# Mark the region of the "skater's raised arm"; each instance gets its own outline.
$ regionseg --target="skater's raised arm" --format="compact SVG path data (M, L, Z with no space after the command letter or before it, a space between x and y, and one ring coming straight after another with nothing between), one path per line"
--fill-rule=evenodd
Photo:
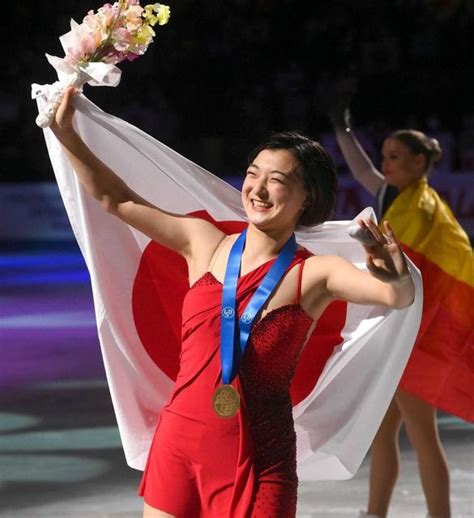
M105 210L146 234L152 239L184 256L189 260L198 255L203 255L204 264L206 259L203 249L213 251L224 235L211 224L201 219L170 213L159 208L150 203L136 193L118 176L91 151L73 128L72 121L74 110L71 104L71 99L74 94L74 89L70 88L67 92L62 103L57 112L55 121L50 127L63 146L66 154L74 170L87 192L100 202Z
M377 193L384 183L384 178L374 165L360 144L350 126L350 116L348 108L343 109L339 109L330 113L330 118L334 128L338 144L353 176L363 187L373 195Z

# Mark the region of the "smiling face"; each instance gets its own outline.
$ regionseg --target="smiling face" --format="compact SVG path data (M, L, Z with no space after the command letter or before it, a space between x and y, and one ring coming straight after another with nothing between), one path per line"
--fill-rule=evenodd
M289 151L281 149L263 149L248 167L242 189L242 202L250 223L262 230L267 231L281 229L294 229L304 209L304 204L308 194L305 189L302 175L298 170L299 162Z
M389 138L384 141L382 152L382 172L385 177L387 184L397 187L401 191L413 183L419 180L426 172L426 157L422 154L416 154L405 144L395 138Z

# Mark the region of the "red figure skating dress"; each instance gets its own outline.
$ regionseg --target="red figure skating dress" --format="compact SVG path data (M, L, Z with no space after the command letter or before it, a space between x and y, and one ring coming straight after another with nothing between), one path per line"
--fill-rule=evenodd
M184 300L180 368L173 393L168 404L162 409L139 491L149 505L181 518L287 518L295 516L297 492L296 457L296 442L289 389L291 378L312 322L299 303L302 267L309 252L300 249L290 266L299 269L299 280L294 302L271 311L253 326L239 374L233 383L241 394L241 408L237 415L229 419L218 418L212 407L212 395L221 382L220 347L220 326L222 285L209 271L191 287ZM240 315L273 263L272 260L238 279L237 304Z

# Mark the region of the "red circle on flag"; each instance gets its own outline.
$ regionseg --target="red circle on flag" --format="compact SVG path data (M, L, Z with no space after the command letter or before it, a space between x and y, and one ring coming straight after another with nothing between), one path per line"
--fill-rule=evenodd
M187 265L183 257L158 243L151 241L143 253L135 279L132 295L133 318L141 343L154 363L171 379L175 380L178 375L181 339L181 313L184 296L189 288ZM312 391L327 360L332 353L335 346L341 342L341 331L345 323L346 311L346 303L336 302L331 304L320 318L300 358L292 383L291 392L293 404L299 403ZM230 234L241 232L246 224L240 221L228 221L220 222L214 221L206 211L199 211L191 215L208 220L225 233Z

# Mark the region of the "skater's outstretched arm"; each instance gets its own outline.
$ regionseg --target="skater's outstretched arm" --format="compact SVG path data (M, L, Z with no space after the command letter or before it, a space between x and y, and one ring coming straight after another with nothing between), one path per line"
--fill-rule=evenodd
M152 239L184 256L190 262L195 262L197 256L205 269L213 252L225 235L210 223L198 218L167 212L152 204L132 190L129 186L91 151L74 129L72 122L74 111L70 101L76 91L71 87L66 93L52 125L51 129L62 144L66 154L74 170L87 192L97 199L105 210L146 234Z

